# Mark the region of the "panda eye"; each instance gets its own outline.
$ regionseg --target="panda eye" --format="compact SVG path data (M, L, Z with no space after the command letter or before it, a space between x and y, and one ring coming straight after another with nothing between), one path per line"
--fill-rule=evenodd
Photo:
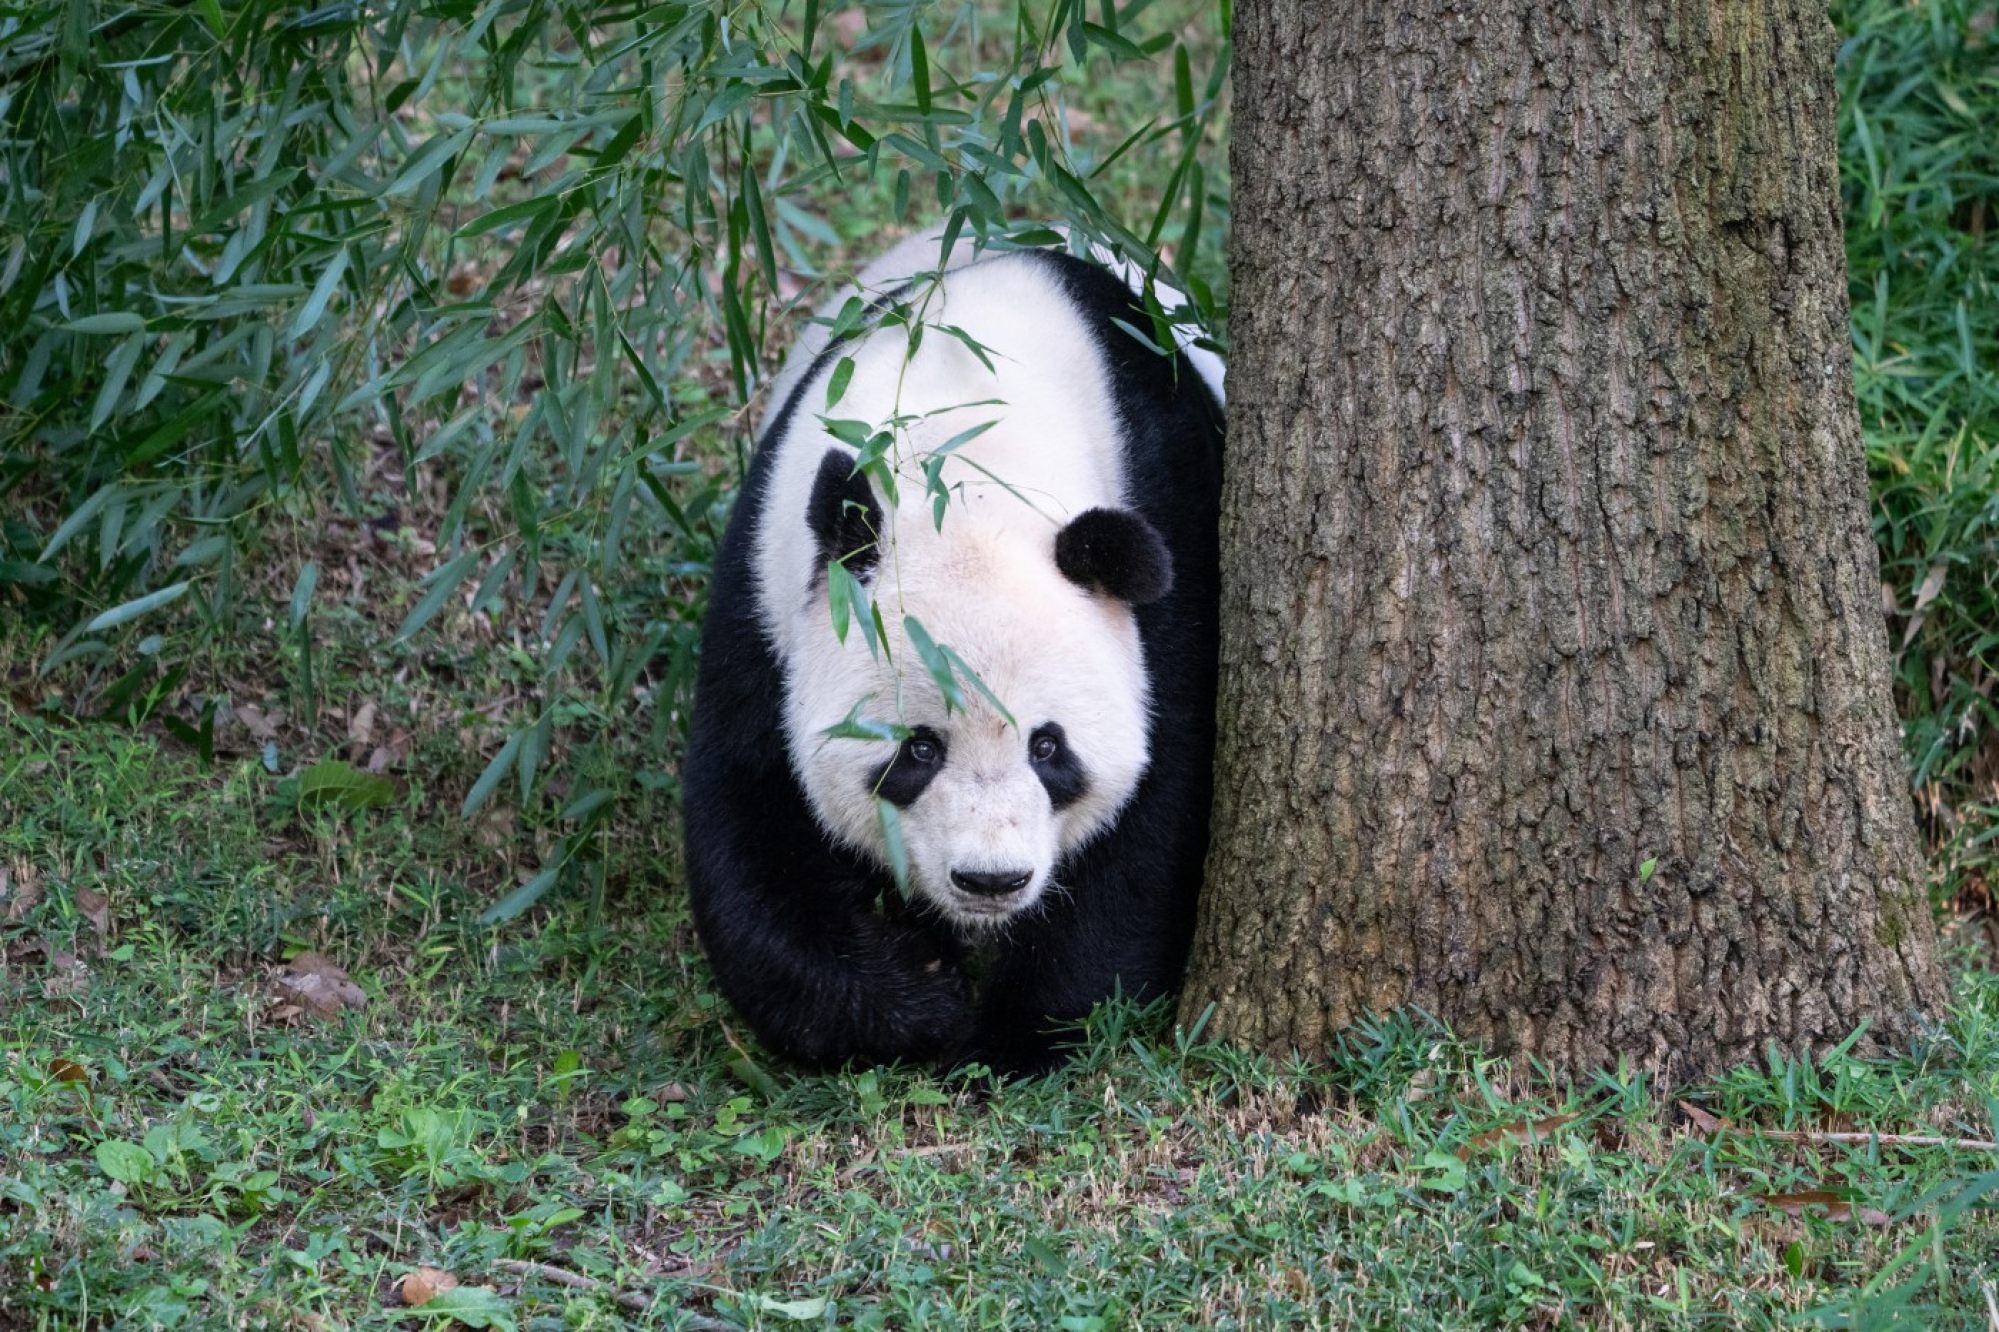
M904 752L911 761L922 766L932 766L941 759L941 746L933 739L921 735L910 739L905 743Z
M1035 736L1031 743L1030 754L1033 761L1039 763L1051 762L1058 754L1061 745L1055 736L1043 733Z

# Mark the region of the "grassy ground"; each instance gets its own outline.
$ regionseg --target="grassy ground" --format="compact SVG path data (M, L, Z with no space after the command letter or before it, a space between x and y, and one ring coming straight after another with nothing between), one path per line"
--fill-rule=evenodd
M671 723L636 699L545 693L537 606L476 617L448 609L419 641L387 645L438 555L424 540L450 498L448 477L406 488L385 446L361 478L359 512L275 503L246 561L240 622L160 615L108 662L36 675L59 630L0 622L0 1327L545 1327L1028 1326L1764 1326L1780 1323L1999 1329L1999 1150L1827 1140L1828 1131L1999 1138L1999 979L1969 925L1952 946L1958 998L1946 1024L1895 1063L1777 1061L1674 1096L1612 1078L1572 1089L1484 1058L1409 1016L1360 1034L1328 1064L1290 1069L1175 1036L1163 1014L1109 1008L1065 1075L1002 1087L890 1072L796 1079L738 1041L704 976L677 886ZM1999 79L1970 7L1849 0L1847 182L1862 395L1912 744L1940 852L1939 897L1986 902L1997 788L1990 733L1995 387L1988 310L1995 252L1984 239ZM698 545L662 523L603 611L628 629L663 615L661 587L698 588ZM1084 159L1109 157L1161 93L1123 66L1065 104ZM468 819L458 813L503 737L544 706L566 710L530 800L505 787ZM824 205L833 265L878 244L887 185ZM1173 156L1171 143L1120 157L1097 183L1135 218ZM564 855L572 868L536 909L495 929L478 914ZM310 557L323 573L305 658L285 616L297 570ZM1218 166L1201 269L1213 275L1226 206ZM576 808L595 789L617 792L612 818ZM206 698L226 699L210 738L199 733ZM325 758L350 762L337 781L310 776ZM727 377L721 354L688 376Z
M451 816L484 757L445 730L415 743L383 805L301 804L297 782L267 770L259 730L223 722L212 769L150 729L48 716L25 683L0 698L0 958L0 1328L426 1326L450 1315L497 1327L1265 1326L1306 1319L1360 1326L1768 1326L1802 1315L1871 1325L1990 1327L1999 1218L1973 1196L1999 1185L1999 1154L1989 1149L1769 1140L1767 1128L1999 1137L1999 977L1959 956L1957 1008L1924 1048L1893 1064L1775 1062L1673 1100L1614 1077L1568 1091L1478 1056L1411 1018L1359 1036L1329 1065L1291 1069L1173 1036L1162 1015L1109 1009L1068 1074L1003 1088L893 1072L799 1079L738 1045L700 965L677 890L671 793L643 789L599 845L597 886L496 931L473 923L495 885L561 829ZM338 654L324 737L373 706L375 733L334 748L356 756L437 703L363 657ZM429 1265L464 1283L414 1310L394 1308L398 1279ZM462 662L465 713L508 667L495 650ZM660 757L635 736L615 761L641 773ZM307 732L263 717L285 755Z

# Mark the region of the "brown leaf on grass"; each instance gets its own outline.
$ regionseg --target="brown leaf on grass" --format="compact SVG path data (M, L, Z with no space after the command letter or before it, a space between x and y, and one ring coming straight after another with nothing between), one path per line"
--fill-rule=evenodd
M357 748L367 748L371 743L379 710L373 702L365 702L350 717L347 727L348 737Z
M270 741L277 737L277 729L273 720L266 715L262 709L253 704L243 704L232 709L235 718L252 736L261 741Z
M1933 602L1944 586L1949 571L1944 563L1939 562L1932 565L1918 589L1915 602L1900 646L1904 651L1921 629L1927 617L1927 607Z
M45 998L56 998L79 994L88 989L89 973L85 964L73 954L60 950L51 950L48 955L50 974L43 982L42 991Z
M109 927L110 902L108 897L86 886L79 885L75 890L75 901L78 911L92 927L100 948L107 939Z
M1832 1191L1820 1189L1796 1192L1754 1195L1759 1202L1795 1217L1803 1217L1811 1209L1821 1209L1828 1218L1835 1221L1859 1220L1863 1224L1871 1226L1885 1226L1894 1224L1894 1218L1876 1209L1855 1206L1851 1201Z
M425 1266L400 1278L392 1288L392 1294L403 1307L416 1308L427 1304L439 1294L457 1287L460 1282L452 1273Z
M1728 1128L1728 1123L1700 1107L1684 1100L1677 1101L1678 1107L1691 1123L1696 1131L1704 1135L1711 1136Z
M392 732L382 744L376 746L371 750L364 766L366 771L374 775L380 775L392 766L399 763L408 756L411 746L411 735L409 731L399 729Z
M89 1074L81 1065L72 1060L61 1057L51 1059L48 1069L50 1077L55 1081L72 1084L79 1084L87 1088L90 1083Z
M11 868L0 864L0 902L4 902L5 916L8 921L18 921L24 918L41 899L42 891L39 872L28 862L18 862Z
M366 1004L366 995L341 967L325 956L316 952L306 952L293 957L272 981L282 1008L288 1001L324 1019L337 1018L345 1008L360 1009ZM273 1018L285 1020L274 1011Z
M1503 1125L1476 1135L1459 1148L1456 1153L1460 1159L1468 1159L1473 1152L1486 1150L1508 1142L1531 1144L1547 1141L1562 1127L1578 1117L1574 1114L1562 1114L1531 1121L1520 1121Z

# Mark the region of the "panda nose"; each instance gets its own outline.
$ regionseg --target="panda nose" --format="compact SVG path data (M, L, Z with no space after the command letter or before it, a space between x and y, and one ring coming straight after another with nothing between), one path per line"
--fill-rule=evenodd
M976 870L954 869L951 873L952 882L963 891L979 896L994 897L1009 895L1025 888L1032 878L1032 871L1011 869L991 870Z

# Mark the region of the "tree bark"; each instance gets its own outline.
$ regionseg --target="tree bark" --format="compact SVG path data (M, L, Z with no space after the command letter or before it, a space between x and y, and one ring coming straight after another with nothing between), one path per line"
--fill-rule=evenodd
M1874 1038L1899 1041L1945 997L1897 728L1853 389L1835 136L1834 35L1822 0L1600 2L1247 0L1237 8L1229 453L1223 500L1224 613L1215 831L1183 1018L1214 1008L1209 1031L1263 1048L1317 1050L1358 1017L1416 1004L1467 1036L1581 1072L1624 1057L1675 1080L1782 1047L1818 1048L1869 1022Z

